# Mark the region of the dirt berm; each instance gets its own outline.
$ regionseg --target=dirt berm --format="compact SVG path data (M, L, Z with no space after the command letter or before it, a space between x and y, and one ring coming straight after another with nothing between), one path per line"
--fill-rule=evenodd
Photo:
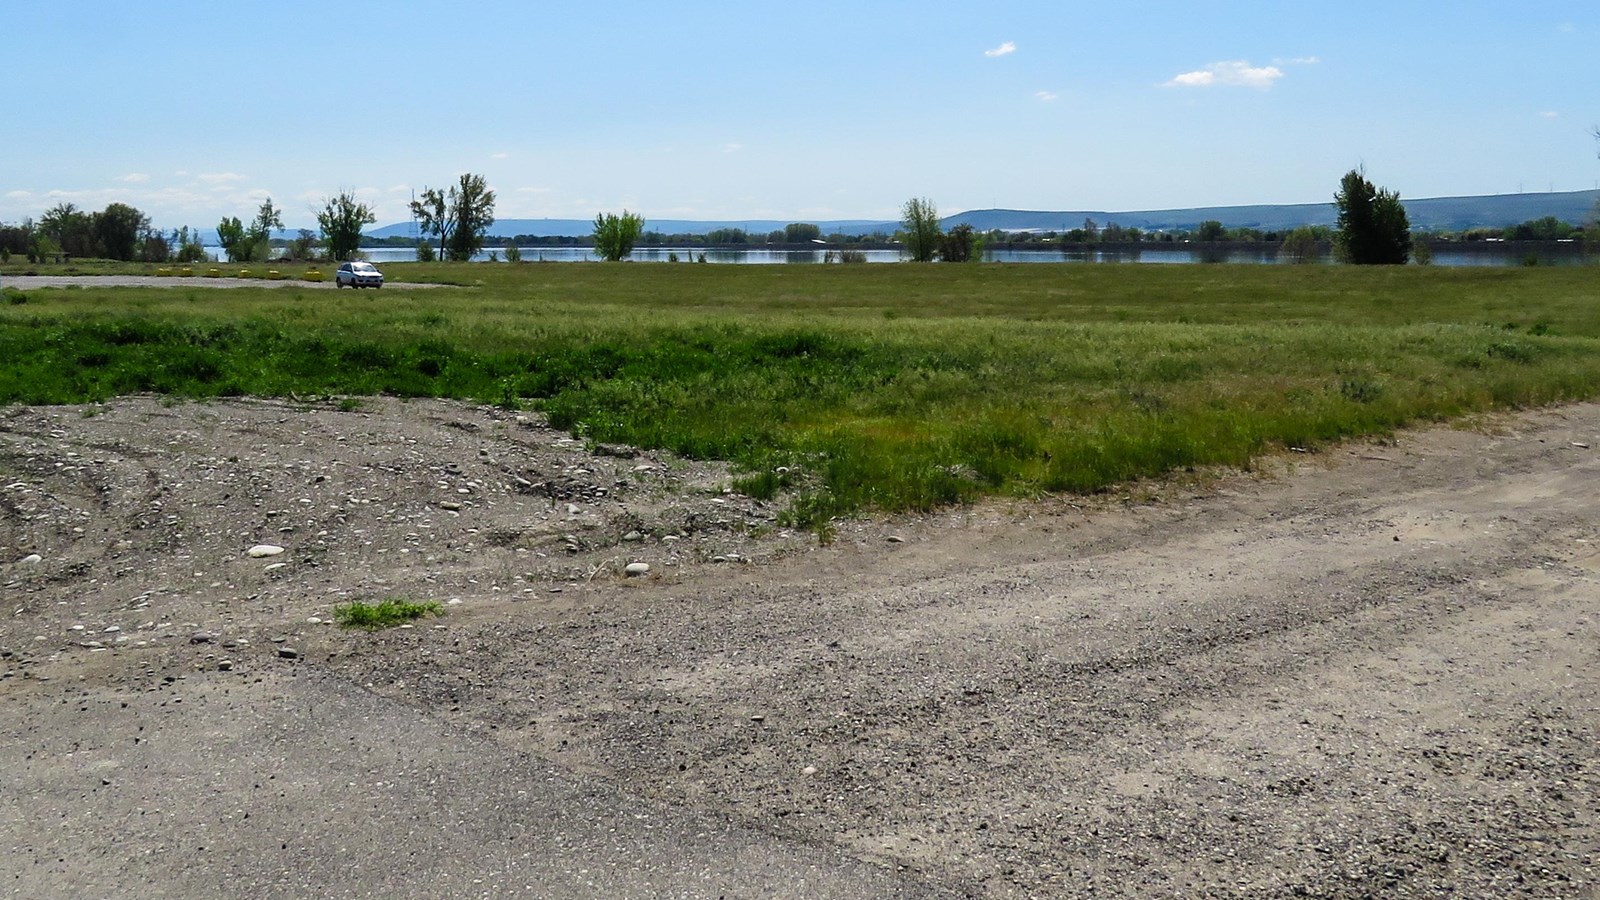
M1259 471L1071 499L986 504L927 517L846 522L831 545L781 527L776 507L727 491L728 471L623 447L590 448L516 413L431 401L177 403L133 397L96 407L0 409L0 894L21 897L793 897L1594 896L1600 844L1600 405L1573 406L1268 461ZM440 602L444 614L376 633L332 625L337 605L390 598Z

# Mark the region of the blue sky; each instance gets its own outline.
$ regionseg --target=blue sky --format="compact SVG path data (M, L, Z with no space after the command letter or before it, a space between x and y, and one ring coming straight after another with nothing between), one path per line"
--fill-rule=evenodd
M321 199L345 189L376 208L380 225L404 219L412 189L445 185L465 170L484 174L497 193L499 218L586 218L623 207L653 218L891 219L908 196L928 196L944 214L985 207L1114 210L1328 200L1343 172L1357 165L1405 198L1595 188L1600 182L1593 128L1600 120L1600 2L1517 2L1175 3L868 2L748 3L308 3L78 2L70 13L21 0L0 0L8 100L0 135L0 221L18 221L64 201L97 210L114 201L135 204L163 227L213 227L224 214L246 218L270 194L291 226L312 225Z

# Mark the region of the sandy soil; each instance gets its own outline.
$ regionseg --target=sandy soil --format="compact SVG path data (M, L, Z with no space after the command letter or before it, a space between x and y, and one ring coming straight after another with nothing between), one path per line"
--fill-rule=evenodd
M776 508L726 491L723 469L613 446L596 453L524 416L440 402L371 401L359 410L258 401L176 405L140 397L95 407L0 410L0 772L0 893L42 895L413 896L1593 896L1600 853L1600 498L1600 405L1576 406L1280 460L1258 472L1084 499L989 505L922 518L849 522L829 547L780 526ZM440 600L447 612L407 628L367 634L330 625L335 604L391 597Z

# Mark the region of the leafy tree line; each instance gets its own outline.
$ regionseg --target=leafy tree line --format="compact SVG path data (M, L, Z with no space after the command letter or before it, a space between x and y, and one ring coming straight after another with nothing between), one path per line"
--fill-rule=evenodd
M894 237L915 261L982 259L985 246L1199 241L1279 243L1296 258L1308 258L1331 242L1342 259L1355 263L1404 263L1415 246L1399 194L1374 186L1359 169L1342 177L1335 199L1338 227L1306 226L1283 232L1245 227L1227 228L1217 220L1202 221L1194 229L1151 232L1110 222L1102 225L1088 218L1077 228L1037 232L975 231L969 224L942 231L934 203L926 198L914 198L903 205L900 227ZM31 260L91 258L155 262L195 262L206 258L198 232L187 227L168 232L153 229L147 216L132 206L115 202L96 213L62 202L35 220L0 227L0 260L23 254ZM273 232L283 230L282 212L268 196L248 224L237 217L224 217L217 225L218 240L233 262L266 260L277 247L290 259L350 258L363 243L362 228L377 221L373 209L346 191L327 199L316 213L320 232L301 229L293 239L273 238ZM734 246L764 243L806 243L821 240L834 245L887 243L890 234L822 235L820 225L797 222L761 235L733 227L716 229L702 235L643 231L644 219L624 211L622 215L598 214L593 234L587 237L516 235L510 246L593 246L604 258L625 258L635 245ZM410 207L424 233L438 238L438 253L427 243L418 246L418 259L469 260L482 249L494 219L495 194L481 175L466 173L445 190L429 188ZM1428 240L1561 241L1595 237L1600 231L1547 217L1501 228L1429 233ZM409 246L412 238L395 237L377 243Z
M45 212L37 221L26 219L19 225L0 225L0 261L8 261L13 256L24 256L31 262L92 258L132 261L164 262L177 257L196 261L204 256L197 233L185 228L168 233L153 228L147 216L128 204L112 203L99 213L81 210L71 203L61 203Z
M167 234L151 228L148 217L133 207L115 202L99 213L82 212L68 202L48 210L38 221L26 220L19 225L0 224L0 259L7 260L13 255L25 255L32 261L90 258L154 262L196 262L206 259L199 232L186 227ZM316 214L320 232L300 228L295 237L285 240L272 237L284 228L281 209L267 196L247 223L236 216L221 218L216 229L218 242L232 262L266 261L275 247L283 248L285 257L300 260L328 257L337 260L349 259L361 247L363 227L377 222L372 206L361 202L348 190L326 199ZM425 190L422 199L411 204L426 232L440 235L440 254L451 259L468 259L481 248L487 228L493 223L494 194L482 177L468 173L447 191Z

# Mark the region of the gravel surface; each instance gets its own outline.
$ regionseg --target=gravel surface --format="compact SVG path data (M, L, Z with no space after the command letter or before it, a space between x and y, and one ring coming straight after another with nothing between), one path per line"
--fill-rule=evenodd
M1280 460L1253 474L1153 485L1085 500L992 504L927 517L846 522L831 546L779 526L775 508L726 491L726 470L623 447L589 448L514 413L441 402L366 401L361 409L254 401L172 405L138 397L95 407L0 410L0 771L0 891L14 895L343 896L1038 896L1593 896L1600 845L1600 609L1600 405L1577 406ZM335 604L392 597L440 601L445 615L386 632L349 632L330 624Z

